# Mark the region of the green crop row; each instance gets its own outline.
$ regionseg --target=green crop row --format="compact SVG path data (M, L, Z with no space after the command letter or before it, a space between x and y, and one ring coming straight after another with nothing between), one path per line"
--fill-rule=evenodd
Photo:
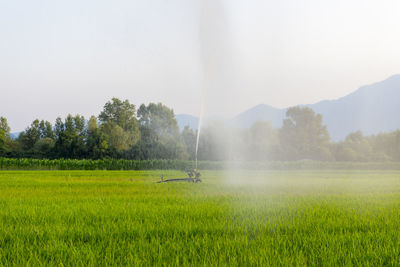
M14 169L19 170L140 170L163 169L174 169L183 170L190 167L189 162L170 160L152 160L140 161L117 159L88 160L64 159L57 159L53 160L43 159L16 159L0 158L0 169L6 170L10 170Z
M46 159L24 159L0 158L0 170L158 170L185 170L193 168L193 161L169 160L135 160L113 159L90 160L64 159L56 159L52 160ZM331 169L346 170L356 169L363 170L400 170L400 162L319 162L315 161L261 162L219 162L203 161L198 164L199 169L206 170L237 169L262 170L311 170L316 169L327 170Z
M171 160L142 160L144 161L136 160L112 159L93 160L61 159L56 159L52 160L46 159L22 159L0 158L0 170L154 170L158 169L165 170L185 170L193 168L193 162L189 161ZM219 165L217 163L209 162L202 162L199 166L203 169L218 169Z

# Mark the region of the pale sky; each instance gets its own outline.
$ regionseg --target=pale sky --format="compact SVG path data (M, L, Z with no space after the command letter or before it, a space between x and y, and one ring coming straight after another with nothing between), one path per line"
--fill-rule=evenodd
M232 116L261 103L279 107L313 103L321 100L341 97L364 85L380 81L400 72L400 0L337 0L333 1L313 0L284 0L280 1L256 0L208 0L205 10L206 16L201 15L201 0L131 0L127 1L77 0L62 1L0 0L0 115L8 119L13 131L21 131L36 118L49 120L52 124L57 116L65 117L69 113L89 116L99 114L105 102L114 97L126 99L137 105L150 102L161 102L173 108L176 114L186 113L198 116L203 82L203 66L209 64L213 73L208 92L207 115ZM204 63L204 54L212 59Z

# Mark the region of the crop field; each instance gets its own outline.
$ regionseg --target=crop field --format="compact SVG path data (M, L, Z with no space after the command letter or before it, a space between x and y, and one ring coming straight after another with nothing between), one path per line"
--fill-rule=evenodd
M400 265L400 171L381 170L377 171L329 171L304 171L204 171L202 184L181 183L157 184L161 173L167 178L185 177L184 173L177 171L0 171L0 266L39 266L99 266L122 265L147 266L204 265L208 266L327 265L359 265L363 266Z

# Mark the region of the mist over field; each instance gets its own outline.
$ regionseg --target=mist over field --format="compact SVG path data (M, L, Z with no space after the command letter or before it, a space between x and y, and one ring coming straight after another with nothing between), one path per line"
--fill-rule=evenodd
M142 0L32 1L0 1L0 266L398 266L400 251L400 107L400 15L400 2L396 0L279 1L261 0Z

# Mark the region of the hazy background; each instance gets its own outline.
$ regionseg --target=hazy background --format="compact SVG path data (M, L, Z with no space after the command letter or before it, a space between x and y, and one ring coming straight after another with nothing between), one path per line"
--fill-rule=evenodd
M202 79L202 61L200 47L204 39L200 33L201 1L197 0L75 1L0 1L0 115L7 117L13 131L23 130L36 117L54 122L56 116L64 116L71 111L87 116L99 113L103 104L113 96L128 100L137 104L160 101L173 108L175 112L199 115ZM220 0L218 11L213 11L214 18L224 18L219 23L218 33L223 33L224 46L216 47L215 53L224 51L224 58L229 60L220 64L227 67L220 80L213 84L208 95L213 100L207 111L208 115L231 116L260 103L269 104L276 107L284 107L340 97L353 91L362 85L379 81L400 72L400 2L395 0L379 1L355 0L324 1L312 0L306 1ZM207 8L214 9L212 4Z

